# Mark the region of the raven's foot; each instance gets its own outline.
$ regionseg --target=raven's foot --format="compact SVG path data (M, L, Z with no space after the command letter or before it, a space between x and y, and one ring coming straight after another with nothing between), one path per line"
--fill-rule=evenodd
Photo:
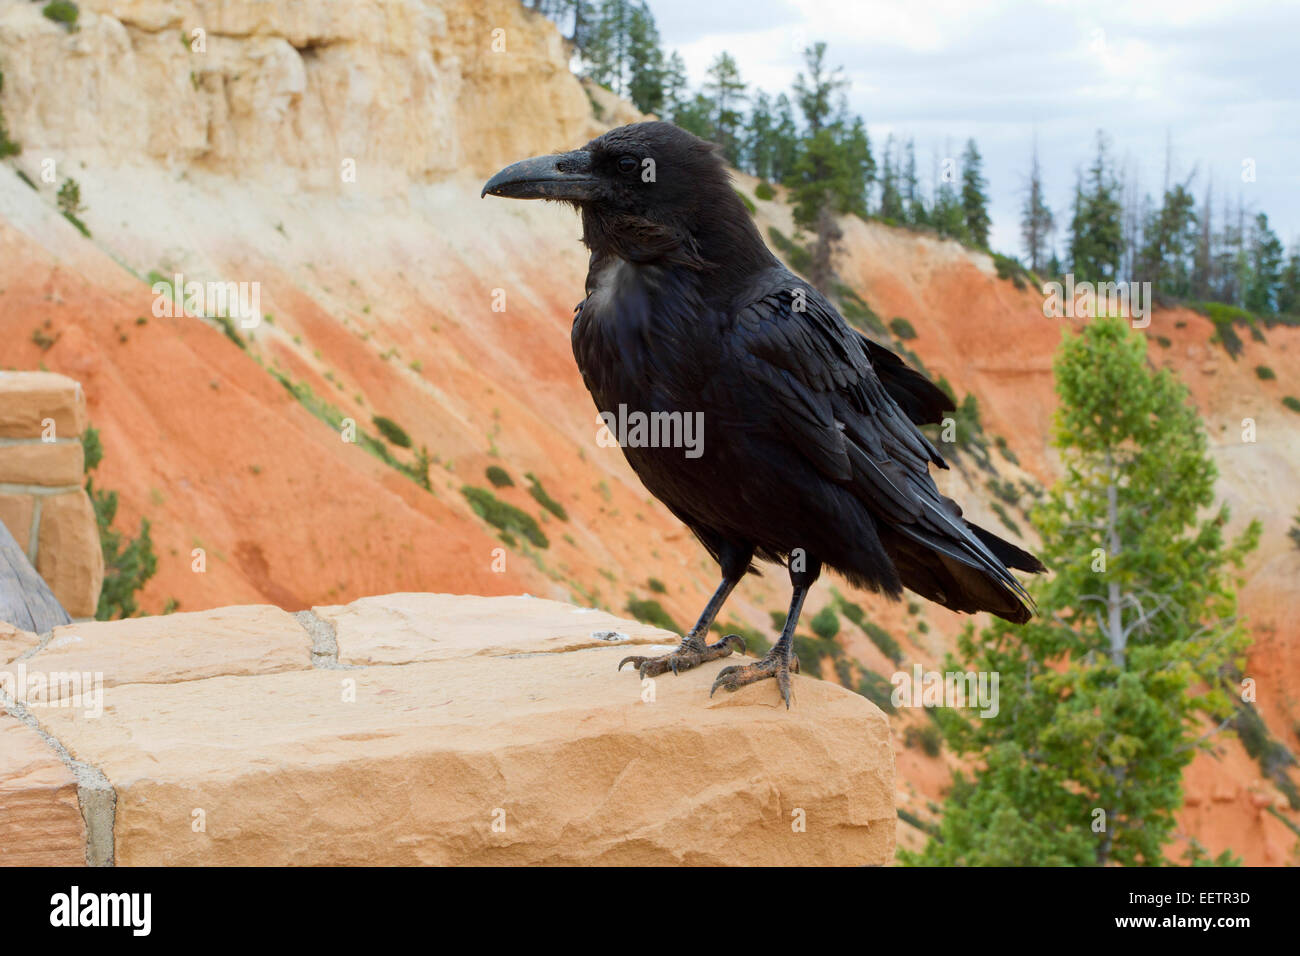
M713 644L705 644L701 637L686 637L676 651L660 657L628 656L617 665L620 671L625 664L630 662L637 666L641 679L656 676L670 670L675 674L696 667L705 662L728 656L736 649L743 653L746 649L745 641L738 635L730 634Z
M729 691L735 691L741 687L769 678L776 679L782 697L788 710L791 703L790 689L791 685L790 673L799 673L800 669L798 658L792 652L787 654L782 653L780 648L774 648L768 655L753 664L728 666L719 671L710 692L711 698L718 688L724 688Z

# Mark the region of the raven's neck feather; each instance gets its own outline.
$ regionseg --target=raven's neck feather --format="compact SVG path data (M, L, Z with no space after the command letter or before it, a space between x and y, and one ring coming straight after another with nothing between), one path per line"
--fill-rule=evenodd
M729 305L737 293L748 286L753 277L779 263L764 243L752 218L729 183L724 190L710 190L717 200L701 204L703 210L689 229L670 223L660 223L635 215L610 215L600 209L583 208L584 242L592 252L593 264L614 257L636 264L652 264L668 268L684 269L698 273L701 294L709 305L721 308Z

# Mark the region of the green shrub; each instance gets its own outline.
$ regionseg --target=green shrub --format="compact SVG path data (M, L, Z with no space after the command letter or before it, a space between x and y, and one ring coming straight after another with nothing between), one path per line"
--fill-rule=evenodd
M1293 396L1287 395L1282 400L1283 405L1294 412L1300 413L1300 400Z
M840 629L840 622L832 607L828 605L820 610L812 619L809 626L818 637L827 641L833 641Z
M755 196L759 199L765 201L769 201L773 199L775 195L773 188L767 181L760 181L755 188Z
M0 159L19 154L22 146L9 138L6 124L3 114L0 112ZM32 180L19 170L18 175L33 188L36 188ZM4 79L3 72L0 72L0 92L3 92Z
M862 628L865 617L864 612L860 605L849 601L837 594L836 597L836 602L841 612L847 618L856 626Z
M884 322L856 292L846 285L837 285L834 290L842 316L856 328L882 336L886 334L886 328Z
M896 665L902 660L902 651L900 646L892 636L879 625L871 621L867 621L863 629L880 651Z
M1013 533L1020 537L1021 531L1018 526L1011 518L1001 503L996 500L990 503L991 510L997 515L1004 526Z
M986 485L996 498L1008 504L1015 505L1019 503L1020 492L1015 483L1009 480L1002 480L992 476L987 480Z
M787 618L787 612L773 610L769 612L773 630L779 634L783 631Z
M1214 302L1200 302L1191 305L1198 312L1206 316L1214 323L1216 331L1212 340L1220 343L1234 360L1243 352L1244 345L1234 327L1242 326L1254 329L1258 322L1257 317L1249 311L1229 304Z
M410 437L403 428L389 418L382 416L372 416L372 422L379 431L389 442L398 447L411 449L412 445Z
M514 487L514 482L504 468L496 465L492 465L487 468L485 473L487 478L492 485L497 488L510 487Z
M659 594L666 593L666 588L662 581L656 578L652 577L647 580L647 586L651 592Z
M790 240L773 225L769 229L769 236L773 244L784 257L794 271L806 274L812 264L812 257L810 252L804 247Z
M756 214L756 208L752 200L743 193L738 190L735 190L736 194L741 200L747 210L752 215Z
M1274 380L1276 377L1274 372L1270 367L1263 365L1258 365L1255 370L1257 377L1261 380Z
M663 629L674 633L681 634L682 630L656 599L642 600L629 595L625 610L635 618L643 623Z
M1156 336L1156 340L1160 347L1164 349L1167 349L1171 347L1172 343L1170 339L1162 335Z
M80 188L78 182L69 176L60 187L57 194L57 205L64 217L85 236L89 238L91 234L86 226L79 216L85 209L80 200Z
M528 472L525 476L530 482L529 493L543 508L563 521L569 521L566 509L557 501L550 497L534 474Z
M79 9L76 3L71 0L51 0L42 9L43 15L52 21L63 25L71 31L75 31L79 13Z
M513 506L496 498L491 492L486 489L466 485L460 489L477 515L488 523L508 534L518 533L538 548L547 548L550 543L532 516Z
M885 677L871 670L865 670L856 691L862 696L876 704L881 710L891 714L896 712L891 700L893 690L893 686Z
M905 341L915 339L916 333L911 323L905 317L896 317L890 321L889 326L892 332L900 339Z
M919 745L925 754L930 757L939 757L942 746L942 735L937 725L931 722L921 725L909 725L904 732L904 743L906 747L913 748Z
M1014 258L997 253L991 253L998 277L1012 281L1017 290L1022 290L1026 288L1031 275L1019 261Z
M1019 466L1020 463L1018 458L1010 448L1005 437L999 435L995 437L995 443L1001 453L1005 459L1014 465Z
M103 557L105 573L95 616L97 620L132 617L139 611L134 596L156 572L157 562L150 535L150 522L142 517L139 535L132 539L124 539L123 535L112 528L118 505L117 491L101 491L95 488L90 472L97 468L103 457L103 447L96 429L88 426L82 437L84 457L85 487L93 506Z

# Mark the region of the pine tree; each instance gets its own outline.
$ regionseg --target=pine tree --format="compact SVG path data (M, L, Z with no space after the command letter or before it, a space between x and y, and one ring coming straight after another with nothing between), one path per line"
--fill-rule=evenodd
M771 181L776 142L776 130L771 101L766 91L758 90L754 96L747 127L747 133L744 150L744 169L764 181Z
M825 65L826 42L818 42L804 50L805 63L808 71L807 78L802 72L797 74L794 84L795 99L803 115L808 128L808 136L814 136L830 122L835 94L849 85L840 66L828 71Z
M602 0L591 26L584 52L588 65L587 74L591 79L621 96L626 93L630 68L631 31L635 14L635 6L632 0Z
M949 743L976 766L972 777L959 779L946 806L938 838L906 861L930 864L1162 864L1182 799L1181 772L1205 743L1204 719L1225 720L1233 713L1232 693L1224 678L1248 641L1236 616L1235 571L1260 536L1257 522L1231 542L1225 541L1226 506L1214 507L1216 470L1208 454L1205 431L1183 387L1169 370L1154 370L1146 355L1146 340L1118 316L1099 318L1063 343L1054 366L1059 400L1053 441L1062 454L1065 475L1032 515L1052 577L1036 582L1037 616L1020 628L998 621L977 640L972 627L958 643L967 668L999 676L998 713L986 719L952 710L936 712Z
M739 130L744 119L739 107L747 97L746 84L742 81L735 59L724 50L718 56L708 70L704 91L711 104L713 132L709 138L721 146L728 161L734 165L739 165L742 143Z
M969 241L966 231L964 214L957 191L958 169L957 159L952 155L950 142L945 142L942 159L936 154L934 162L932 190L934 198L929 218L932 226L941 236L965 243Z
M982 249L987 249L991 222L988 210L987 183L982 174L982 159L974 140L969 138L962 159L962 181L961 200L967 231L973 244Z
M685 64L683 59L678 51L673 51L666 61L663 80L664 116L676 123L678 111L686 104L688 97L688 82Z
M899 187L899 179L894 151L894 139L892 133L887 137L882 160L880 217L888 222L895 223L902 223L906 221L906 212L901 191Z
M923 226L928 224L929 218L920 185L916 164L914 142L910 137L905 144L905 162L901 178L901 188L907 222L912 225Z
M876 177L876 162L872 152L869 138L864 122L860 116L855 116L844 134L843 141L846 150L851 184L851 194L848 198L844 211L854 213L865 218L868 214L869 195Z
M1268 219L1264 213L1258 213L1254 220L1249 243L1249 277L1244 296L1244 306L1250 311L1261 314L1271 314L1277 312L1279 288L1282 280L1283 250L1282 244L1269 226Z
M1031 169L1021 216L1021 234L1030 270L1036 274L1047 264L1047 255L1051 242L1050 237L1054 227L1054 216L1046 202L1035 139L1031 160Z
M1285 315L1300 317L1300 241L1293 241L1290 255L1286 265L1282 272L1278 292L1278 312Z
M628 95L637 109L644 113L660 114L664 108L667 68L660 43L659 33L652 14L643 0L631 8L628 43Z
M1213 235L1211 216L1213 184L1212 179L1207 183L1205 199L1198 217L1199 229L1193 259L1192 296L1198 300L1206 300L1212 297L1214 284Z
M1086 189L1081 181L1076 190L1070 244L1071 269L1077 281L1112 281L1118 278L1124 247L1121 217L1123 209L1120 190L1107 149L1106 137L1099 130L1097 138L1097 155L1089 172Z
M1146 215L1143 233L1145 241L1138 258L1135 278L1139 281L1150 281L1158 294L1175 298L1185 298L1191 295L1193 262L1198 240L1198 225L1194 199L1187 185L1178 184L1166 191L1159 212L1150 212Z
M774 146L772 163L771 178L773 182L783 182L792 170L798 155L798 131L791 102L785 93L780 93L777 98L774 106L775 126L773 134Z

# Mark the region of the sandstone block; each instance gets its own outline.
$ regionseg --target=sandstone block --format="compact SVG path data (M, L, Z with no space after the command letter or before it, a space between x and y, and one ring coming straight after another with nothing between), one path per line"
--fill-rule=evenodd
M36 568L65 609L73 618L94 617L104 576L103 555L93 508L85 491L78 491L44 497L42 503Z
M87 622L55 628L46 647L27 661L30 670L102 674L103 686L180 682L224 675L268 674L311 667L311 639L290 613L271 606L241 606L107 622Z
M79 486L84 482L84 451L79 441L59 442L50 443L35 441L16 445L0 444L0 483L35 485L50 487Z
M79 807L76 781L69 769L35 730L6 713L0 713L0 866L76 866L85 864L85 828Z
M42 420L53 418L56 438L74 438L80 436L86 425L86 414L84 397L80 384L72 379L56 373L33 371L0 371L0 436L9 438L42 437Z
M35 502L31 495L21 494L0 494L0 523L5 525L23 552L28 551Z
M312 669L143 683L121 682L107 690L101 718L71 707L33 709L43 726L79 757L104 772L116 791L115 855L121 865L398 864L883 864L892 860L896 830L894 761L887 719L871 702L834 684L797 676L794 709L786 711L773 685L761 684L709 699L709 685L726 660L646 684L614 667L628 648L557 632L549 602L511 598L519 610L501 620L485 619L478 639L468 640L469 623L486 599L399 595L366 601L364 617L375 626L386 602L400 631L413 608L468 602L458 641L444 641L436 660L341 669ZM387 641L377 628L366 651L395 658L412 633ZM102 623L103 648L143 621ZM339 615L341 645L354 641L362 616ZM153 619L161 634L176 631L178 615ZM548 622L527 636L529 610ZM438 645L426 639L409 647L417 656ZM204 831L192 829L195 810L203 811ZM615 619L623 634L638 626Z

